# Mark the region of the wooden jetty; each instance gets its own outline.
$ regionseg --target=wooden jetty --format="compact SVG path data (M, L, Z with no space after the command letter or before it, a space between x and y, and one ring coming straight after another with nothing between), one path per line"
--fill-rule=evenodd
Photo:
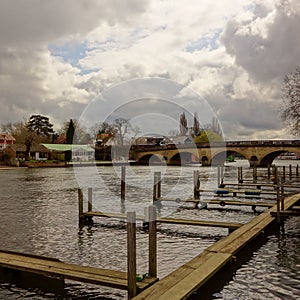
M208 204L217 204L221 206L229 205L238 206L251 206L254 211L256 210L256 207L271 207L276 203L269 202L257 201L262 194L269 196L273 196L277 195L276 189L278 185L273 184L251 183L222 183L222 187L217 188L212 190L206 189L200 189L199 171L195 169L194 174L194 197L185 199L166 197L161 197L161 176L160 172L155 172L154 175L153 198L153 204L170 201L178 203L194 203L194 208L198 208L200 203L205 205L200 208L206 208ZM256 202L252 201L247 201L225 200L225 196L230 196L236 198L254 198ZM215 198L206 200L202 198L206 196L206 193L210 193ZM226 188L225 185L230 185L237 186L237 188ZM270 187L274 190L266 190L261 188L263 187ZM216 199L215 196L222 197ZM254 186L259 188L253 189ZM219 168L218 171L220 173Z
M47 277L49 281L57 280L55 284L59 281L64 282L64 279L68 279L88 283L126 290L128 291L128 298L130 299L157 281L157 266L156 259L157 255L156 234L156 208L153 206L149 206L147 217L149 221L149 267L148 276L137 282L136 265L136 212L127 212L127 272L118 271L79 265L66 263L60 261L56 259L7 251L0 251L0 278L8 277L14 279L25 278L28 282L32 281L38 284Z
M92 196L92 188L88 188L88 211L84 212L84 199L82 190L78 188L78 200L79 222L83 223L86 221L91 221L93 217L115 218L120 219L125 219L128 217L124 214L116 213L110 213L95 211L93 211ZM204 226L211 227L219 227L228 228L229 233L230 232L238 228L244 224L240 224L242 223L225 222L202 220L185 219L165 218L157 218L157 223L166 223L182 225ZM157 203L158 200L161 195L161 176L160 172L155 172L154 177L153 200L153 204ZM137 220L145 222L145 216L136 216ZM120 181L125 182L125 167L122 171L122 180ZM121 201L124 201L125 197L125 193L121 192ZM121 185L121 191L125 190L125 184L123 183ZM194 199L196 205L200 200ZM193 174L198 174L197 172ZM197 187L199 187L197 184L196 182Z
M0 267L3 268L17 270L30 273L35 273L41 275L63 279L68 279L88 283L96 284L124 290L127 290L128 285L127 280L127 273L119 271L98 268L65 263L63 262L39 256L33 256L14 252L0 251ZM137 282L137 287L139 292L145 289L159 279L147 277L141 282Z
M230 275L239 264L243 251L250 251L250 245L256 242L256 240L262 237L269 226L275 222L276 224L276 218L271 214L277 210L275 205L229 235L216 242L190 261L186 263L132 299L139 300L153 300L186 299L196 291L205 293L205 289L221 288L225 282L221 278L230 271ZM296 194L285 199L285 206L286 210L292 208L299 200L300 194Z
M0 250L0 278L8 274L21 279L35 274L34 280L38 282L37 276L49 278L61 282L67 279L127 290L129 299L162 300L177 299L186 299L196 292L211 294L221 288L232 273L241 265L245 252L251 252L252 246L265 236L273 223L280 223L286 216L300 216L300 193L284 198L284 187L278 178L279 184L275 186L275 191L253 191L276 195L277 203L240 201L217 199L207 201L213 204L228 205L244 205L272 207L262 213L246 224L171 218L157 218L155 205L149 207L146 216L136 216L135 212L128 212L127 215L123 214L98 212L93 211L92 196L92 189L88 189L88 210L84 213L83 206L83 195L82 190L78 189L79 222L88 221L95 217L127 219L127 272L66 263L50 258ZM229 229L230 234L216 242L201 253L159 281L157 277L157 250L156 223L178 224L183 225L224 227ZM137 281L136 266L136 220L148 223L149 235L148 263L149 267L148 275L141 281ZM156 173L154 178L153 203L163 201L182 201L178 198L174 199L165 199L161 197L161 183L160 174ZM200 197L200 187L199 174L196 170L194 174L194 198L185 200L197 204L206 201ZM125 168L122 168L121 191L121 201L125 201ZM245 193L245 190L234 189L230 191ZM21 273L27 274L22 277ZM255 181L256 186L260 185Z
M168 218L162 217L164 218L157 218L157 223L165 223L183 225L201 226L212 227L217 227L228 228L229 232L230 232L242 226L243 225L242 223L226 222L212 221L204 220L184 219L172 218ZM89 219L93 217L115 218L118 219L126 219L126 214L98 212L90 211L88 212L83 212L81 216L82 219ZM146 220L144 216L137 216L137 220L141 221L145 221Z

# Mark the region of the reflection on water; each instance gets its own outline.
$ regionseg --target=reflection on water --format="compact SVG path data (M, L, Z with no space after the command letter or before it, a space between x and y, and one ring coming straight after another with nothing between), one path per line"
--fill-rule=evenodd
M83 166L78 171L81 177L79 182L71 168L45 169L24 169L0 171L1 184L0 191L0 244L2 249L29 253L57 258L65 262L126 271L126 225L118 220L97 219L94 225L80 228L78 224L77 197L78 182L87 194L87 187L93 187L93 203L96 209L108 212L122 212L136 210L138 214L144 214L144 207L152 203L153 172L161 167L151 171L146 167L134 167L127 172L126 202L122 204L120 200L119 173L121 168L105 167L98 167L96 171ZM269 237L268 242L255 253L250 261L238 270L232 281L213 297L224 299L295 299L299 296L300 270L300 251L299 220L292 218L285 224L285 231L278 235ZM160 279L198 254L223 236L227 235L227 229L160 224L158 230L158 274ZM192 204L187 204L183 207L173 202L168 202L161 208L161 214L174 217L237 222L247 222L257 215L248 207L239 208L231 207L203 210L192 209ZM191 197L193 193L193 171L197 167L173 167L166 169L162 184L163 196L184 198ZM126 293L119 290L67 281L65 299L126 299ZM55 295L34 290L25 290L10 284L2 283L0 287L0 299L54 299ZM138 272L143 273L147 271L148 236L138 223L137 248ZM199 168L202 180L201 185L210 188L215 188L216 170L215 168ZM225 170L225 176L232 180L237 178L236 168L232 167ZM244 173L246 177L251 174L251 169ZM257 208L259 213L265 208Z
M232 281L224 287L223 291L218 296L222 299L300 299L300 289L299 285L300 279L300 224L296 217L290 219L286 222L284 232L275 236L269 236L266 244L261 247L258 251L254 253L252 259L238 270Z

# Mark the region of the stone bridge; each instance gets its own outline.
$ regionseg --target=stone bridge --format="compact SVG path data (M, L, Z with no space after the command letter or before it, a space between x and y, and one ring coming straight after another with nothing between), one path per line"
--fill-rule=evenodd
M205 166L216 165L223 164L227 157L232 154L241 156L245 158L249 161L250 167L266 167L272 164L273 160L279 155L283 153L290 152L296 153L300 158L300 140L257 140L253 141L229 141L225 142L180 144L179 145L171 144L162 146L142 145L134 146L132 149L133 157L139 164L164 163L171 165L181 165L198 162Z

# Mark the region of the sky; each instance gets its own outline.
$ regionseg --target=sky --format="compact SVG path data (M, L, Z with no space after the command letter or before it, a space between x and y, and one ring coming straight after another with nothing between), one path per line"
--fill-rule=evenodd
M152 132L165 134L172 129L178 129L179 116L182 111L187 111L189 126L192 126L192 116L196 111L203 126L213 117L219 119L226 140L279 139L292 138L281 121L282 93L283 79L300 64L300 2L296 0L226 0L222 1L200 0L53 0L49 1L33 0L0 0L0 124L28 119L33 113L47 116L57 129L71 118L82 120L86 126L118 117L127 117L146 134Z

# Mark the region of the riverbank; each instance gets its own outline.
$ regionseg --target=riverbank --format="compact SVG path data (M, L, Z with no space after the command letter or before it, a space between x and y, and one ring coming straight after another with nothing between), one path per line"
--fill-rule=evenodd
M19 168L20 167L14 167L8 166L0 165L0 171L3 170L15 170Z
M51 162L45 161L33 161L35 162L27 161L23 162L20 162L19 167L37 168L41 168L56 167L66 167L67 165L67 163L66 162L52 161Z

